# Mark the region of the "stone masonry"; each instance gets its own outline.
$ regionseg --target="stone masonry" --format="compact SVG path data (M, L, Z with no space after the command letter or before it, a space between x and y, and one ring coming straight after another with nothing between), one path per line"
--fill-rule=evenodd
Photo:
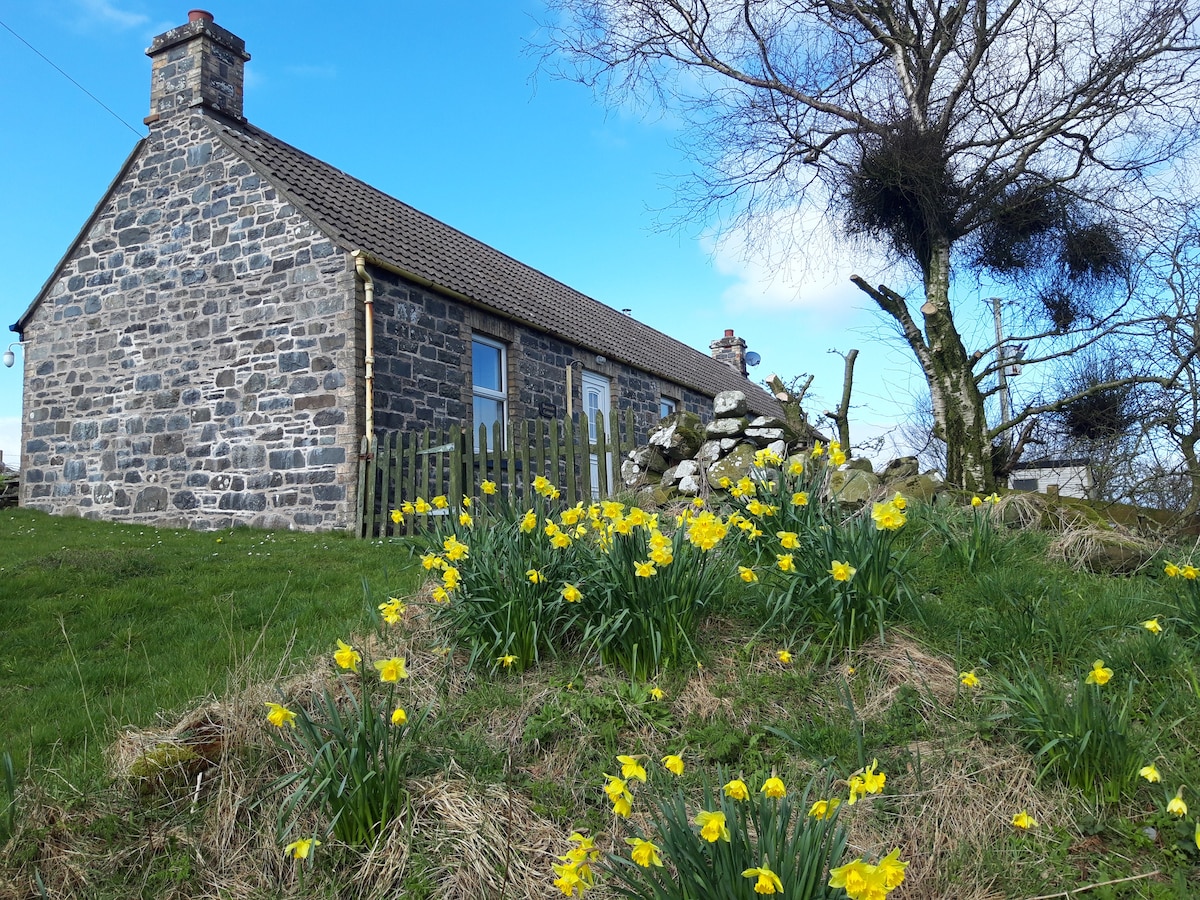
M202 110L157 123L128 163L106 204L95 213L26 326L23 506L54 513L210 528L239 524L343 530L352 524L357 434L354 278L345 254L208 131Z
M572 410L580 410L582 397L580 372L586 370L608 377L617 410L634 409L636 430L643 439L659 420L659 400L664 396L674 399L682 410L710 415L712 399L616 361L596 362L596 355L542 331L499 317L488 311L437 295L393 273L375 271L375 424L382 431L430 427L441 428L468 421L472 408L471 341L475 333L506 346L510 420L565 417L567 411L566 368L573 365Z

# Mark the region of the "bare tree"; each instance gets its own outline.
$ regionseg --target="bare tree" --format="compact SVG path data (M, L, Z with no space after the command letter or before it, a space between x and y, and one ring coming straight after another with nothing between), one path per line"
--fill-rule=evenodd
M856 277L855 282L897 326L922 369L931 395L936 434L947 444L947 479L974 490L993 487L990 438L978 363L987 356L967 353L951 296L952 266L1035 285L1021 294L1052 335L1113 321L1109 288L1127 277L1131 223L1153 187L1153 176L1184 153L1196 130L1199 95L1196 0L809 0L550 0L552 20L546 58L567 76L604 89L616 101L634 93L686 117L698 166L684 200L703 215L730 210L743 223L804 202L822 204L848 232L874 239L921 276L923 291L917 300Z

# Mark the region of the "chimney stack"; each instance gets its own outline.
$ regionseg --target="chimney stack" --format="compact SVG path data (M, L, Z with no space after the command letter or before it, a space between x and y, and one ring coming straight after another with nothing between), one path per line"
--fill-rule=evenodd
M188 23L157 36L146 53L152 60L151 112L144 122L150 126L197 107L203 107L239 120L243 119L243 91L244 65L251 57L245 51L244 41L214 23L212 13L199 9L188 11Z
M748 372L746 362L746 341L736 336L733 329L725 329L724 337L710 343L711 354L714 359L727 365L743 377L747 377Z

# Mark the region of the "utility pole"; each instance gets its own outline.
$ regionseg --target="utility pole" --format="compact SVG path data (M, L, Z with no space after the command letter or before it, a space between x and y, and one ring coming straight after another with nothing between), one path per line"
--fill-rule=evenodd
M1002 300L998 297L991 297L994 316L996 342L998 391L1001 410L1001 424L1008 422L1010 417L1010 401L1006 369L1007 362L1005 353L1004 338L1002 324L1001 306ZM1002 441L1006 449L1011 451L1011 432L1006 428L1002 435Z

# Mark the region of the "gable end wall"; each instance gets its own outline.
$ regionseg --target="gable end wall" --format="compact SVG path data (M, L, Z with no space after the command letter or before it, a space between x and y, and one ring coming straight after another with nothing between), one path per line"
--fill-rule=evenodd
M241 524L323 530L351 528L357 465L358 408L354 398L357 325L353 273L344 254L257 174L210 134L198 114L158 125L27 323L22 502L28 508L100 519L207 528Z

